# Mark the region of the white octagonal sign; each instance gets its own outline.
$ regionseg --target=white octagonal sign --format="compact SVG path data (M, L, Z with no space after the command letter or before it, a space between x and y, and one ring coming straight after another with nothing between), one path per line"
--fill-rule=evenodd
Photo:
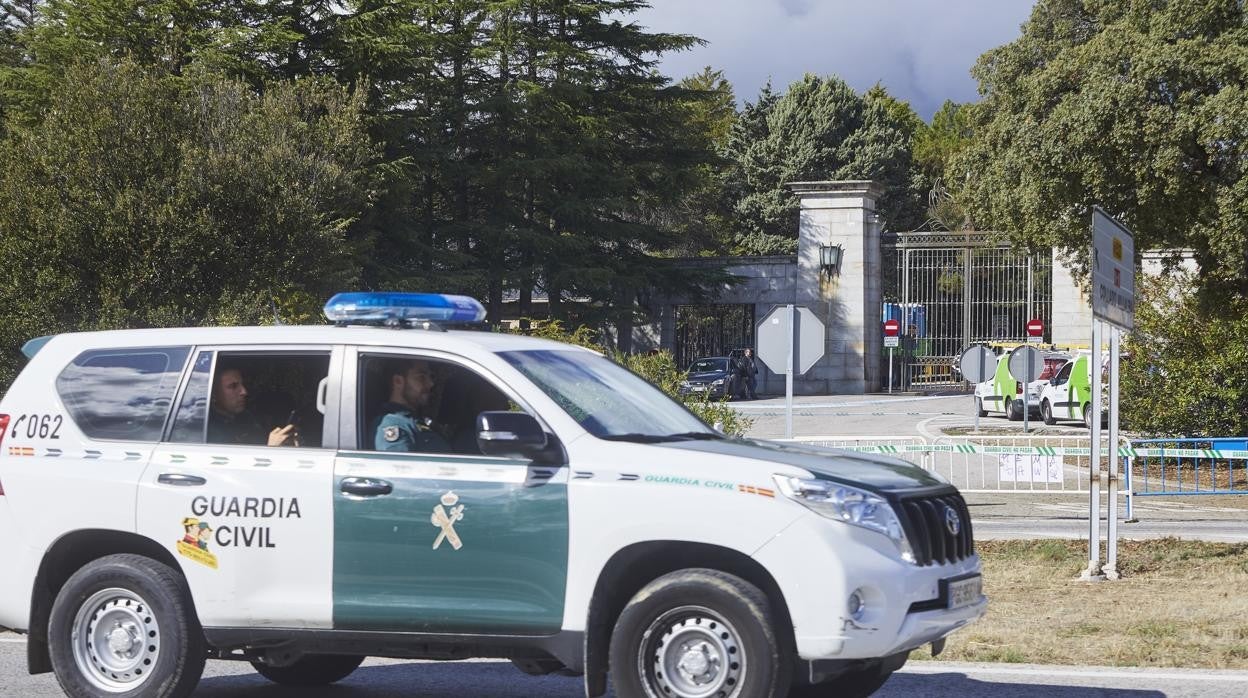
M789 321L790 313L788 306L778 306L766 315L757 328L758 356L774 373L784 375L787 370L787 360L791 333ZM824 324L807 308L797 306L797 336L794 342L794 363L797 374L805 373L823 356L826 345Z

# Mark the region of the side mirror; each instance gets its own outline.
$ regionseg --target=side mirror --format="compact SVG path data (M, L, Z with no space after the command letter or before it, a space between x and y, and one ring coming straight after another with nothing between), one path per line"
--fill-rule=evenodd
M1049 379L1049 384L1055 386L1059 385L1057 376L1054 376Z
M487 411L479 414L476 421L477 441L479 448L483 455L501 457L514 457L536 459L547 447L547 437L540 424L531 415L520 412L498 411Z

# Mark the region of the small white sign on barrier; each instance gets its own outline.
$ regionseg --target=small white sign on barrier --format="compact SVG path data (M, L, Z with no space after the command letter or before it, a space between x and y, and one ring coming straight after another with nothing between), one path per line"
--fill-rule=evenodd
M1057 456L1009 454L999 456L1000 467L999 478L1001 482L1054 483L1060 484L1064 482L1063 462L1062 458Z

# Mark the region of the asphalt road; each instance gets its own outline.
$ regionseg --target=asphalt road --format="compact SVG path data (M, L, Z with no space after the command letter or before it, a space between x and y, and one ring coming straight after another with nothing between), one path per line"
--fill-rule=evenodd
M1171 669L1138 669L955 663L913 660L875 695L880 698L1068 698L1091 696L1119 698L1226 698L1248 695L1248 672ZM506 662L492 660L460 662L396 662L388 660L371 660L341 683L318 690L281 688L256 675L246 663L211 661L195 697L204 698L530 698L576 698L583 695L580 678L559 676L528 677ZM25 674L23 642L12 635L0 635L0 696L29 698L63 695L51 674L32 677Z

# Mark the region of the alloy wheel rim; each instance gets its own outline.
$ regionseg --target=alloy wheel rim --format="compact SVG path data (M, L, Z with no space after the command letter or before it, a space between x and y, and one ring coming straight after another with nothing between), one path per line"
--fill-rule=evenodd
M159 657L161 646L159 625L148 603L132 591L120 588L110 588L96 592L81 605L75 617L71 639L74 659L80 672L95 688L108 693L124 693L136 689L148 680Z

